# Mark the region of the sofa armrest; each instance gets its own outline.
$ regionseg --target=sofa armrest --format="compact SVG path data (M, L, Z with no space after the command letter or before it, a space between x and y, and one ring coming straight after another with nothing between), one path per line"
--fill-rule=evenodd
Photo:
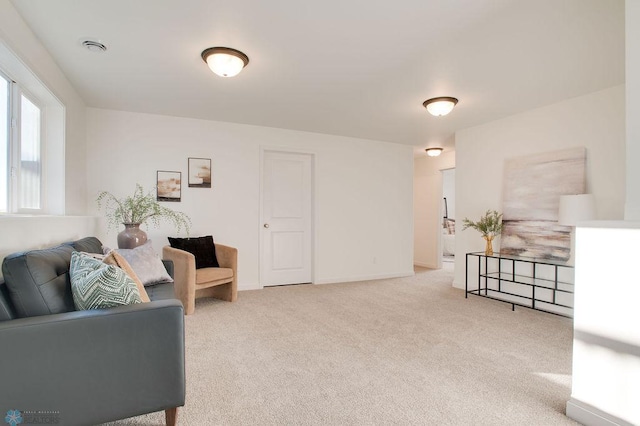
M233 269L234 273L234 276L237 276L237 255L238 251L236 248L216 243L215 245L216 251L216 256L218 260L220 267Z
M174 278L174 265L173 261L166 259L162 259L162 262L167 272L171 278Z
M96 424L184 405L185 397L184 330L183 308L178 300L172 299L100 310L80 311L12 320L0 322L0 340L4 344L0 358L0 413L11 409L59 412L59 424L72 425Z

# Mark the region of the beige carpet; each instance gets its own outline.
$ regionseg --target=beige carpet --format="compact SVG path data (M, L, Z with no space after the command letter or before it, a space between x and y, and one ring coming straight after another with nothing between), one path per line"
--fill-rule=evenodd
M453 274L450 267L446 270L417 269L415 277L343 284L288 286L241 292L236 304L206 299L198 301L195 314L186 318L187 402L179 414L179 425L553 425L576 424L564 416L565 404L570 395L572 320L521 308L512 313L510 305L473 296L465 300L464 292L451 287ZM117 422L112 424L161 425L165 420L162 412Z

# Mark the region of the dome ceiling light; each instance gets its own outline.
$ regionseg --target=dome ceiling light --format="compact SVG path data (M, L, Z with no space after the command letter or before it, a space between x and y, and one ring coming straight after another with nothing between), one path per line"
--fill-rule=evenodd
M431 157L436 157L440 155L443 151L443 148L435 147L433 148L428 148L425 150L427 155Z
M211 47L203 51L201 55L202 59L207 63L212 72L222 77L232 77L240 73L245 66L249 63L249 59L247 55L238 50L226 47Z
M423 106L426 108L429 113L435 116L444 116L450 113L454 107L458 103L458 99L451 97L437 97L435 98L429 99L423 102Z

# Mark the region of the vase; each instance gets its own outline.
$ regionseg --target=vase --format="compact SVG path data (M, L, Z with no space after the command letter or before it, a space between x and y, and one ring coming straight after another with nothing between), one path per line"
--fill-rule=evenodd
M134 223L130 224L124 223L125 229L118 234L117 239L118 248L123 249L132 249L139 246L144 244L147 240L147 235L144 231L140 229L140 223Z
M492 245L492 241L494 238L494 236L489 236L487 235L482 237L486 240L485 255L490 256L492 256L494 253Z

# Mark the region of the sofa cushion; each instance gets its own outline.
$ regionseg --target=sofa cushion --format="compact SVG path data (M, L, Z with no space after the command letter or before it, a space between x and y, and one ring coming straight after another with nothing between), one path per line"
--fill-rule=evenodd
M196 270L196 285L208 283L216 281L226 280L230 281L233 277L233 270L229 268L204 268Z
M145 289L151 301L171 299L175 299L174 283L160 283L150 286L146 286Z
M219 264L216 255L214 240L212 236L204 236L206 237L183 238L176 238L168 237L171 247L189 252L193 254L195 258L195 265L196 269L214 267L219 267Z
M99 260L78 252L74 252L71 257L70 272L71 287L76 310L101 309L138 303L142 303L136 284L123 270L116 266L106 264Z
M75 307L73 301L68 273L71 256L74 249L70 244L64 244L56 247L11 254L4 258L2 271L17 317L26 317L53 314L74 311Z
M67 244L71 245L75 250L80 252L95 253L99 254L103 253L103 246L100 240L95 237L86 237L79 240L68 243Z
M9 320L16 318L12 303L11 303L7 287L1 279L0 282L0 321L4 321Z

